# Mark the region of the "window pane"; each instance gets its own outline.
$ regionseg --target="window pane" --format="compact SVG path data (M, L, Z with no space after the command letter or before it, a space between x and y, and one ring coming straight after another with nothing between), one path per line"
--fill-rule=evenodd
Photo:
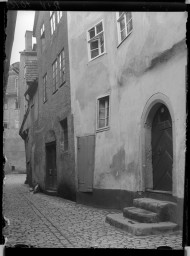
M125 28L125 24L124 17L120 20L120 31L121 31Z
M119 12L119 18L123 13L124 12Z
M99 111L99 117L100 119L105 118L105 108L100 108Z
M105 52L104 51L104 41L103 34L100 39L100 43L101 53Z
M89 35L90 39L94 37L95 35L95 28L91 28L93 29L89 30Z
M105 120L99 120L99 128L101 128L105 127Z
M103 32L103 29L102 22L100 23L96 26L96 30L97 34L101 32L102 30Z
M125 28L121 33L121 41L126 37L126 33Z
M90 49L93 50L98 48L98 40L91 42L90 45Z
M126 15L126 23L128 23L132 16L131 17L131 12L127 12Z
M94 58L99 55L99 49L94 49L96 50L92 50L91 53L91 58Z
M130 21L127 25L127 33L130 33L132 29L132 20L130 20Z

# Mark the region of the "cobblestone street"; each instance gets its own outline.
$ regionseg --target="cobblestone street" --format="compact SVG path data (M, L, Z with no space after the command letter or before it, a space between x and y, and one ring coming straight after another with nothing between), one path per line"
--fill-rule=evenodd
M52 248L86 248L90 247L105 248L136 248L155 249L159 246L167 245L175 249L182 249L182 232L176 232L171 234L163 235L140 237L133 236L121 230L115 228L104 222L107 214L114 211L84 206L58 197L49 196L41 193L32 194L34 193L29 191L29 186L24 184L26 176L23 174L6 175L3 199L3 209L5 217L9 219L10 225L5 230L6 237L8 238L7 246L13 246L18 243L20 243L43 248L47 247Z

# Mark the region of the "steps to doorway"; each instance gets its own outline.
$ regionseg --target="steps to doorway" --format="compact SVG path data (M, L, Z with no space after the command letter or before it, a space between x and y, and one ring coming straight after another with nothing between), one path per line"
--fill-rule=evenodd
M118 228L120 228L134 235L139 236L151 235L174 231L177 230L178 226L176 223L171 222L171 217L172 213L176 208L176 204L172 202L168 201L164 201L148 198L139 198L133 200L133 207L127 207L123 209L123 213L114 214L110 214L106 216L106 222Z

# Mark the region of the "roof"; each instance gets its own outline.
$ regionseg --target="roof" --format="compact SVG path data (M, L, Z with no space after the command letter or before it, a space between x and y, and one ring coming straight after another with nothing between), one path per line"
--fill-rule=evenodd
M25 62L26 68L26 72L25 76L26 80L26 83L31 83L35 81L36 81L36 80L38 77L38 71L37 60L29 60Z

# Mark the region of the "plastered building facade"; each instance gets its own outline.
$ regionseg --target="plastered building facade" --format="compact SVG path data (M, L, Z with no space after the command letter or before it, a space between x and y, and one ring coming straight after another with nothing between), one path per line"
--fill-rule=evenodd
M187 13L151 12L132 12L130 17L126 17L125 24L121 13L109 12L68 12L68 30L70 62L70 74L72 111L74 118L74 124L77 188L77 201L95 205L120 208L131 205L134 198L143 196L166 200L176 201L178 206L174 220L182 226L184 189L186 120L186 75L187 55L185 39L186 35L186 29ZM102 114L104 110L103 119L108 122L102 125L100 121ZM121 30L126 26L126 34ZM130 18L130 24L126 25Z

